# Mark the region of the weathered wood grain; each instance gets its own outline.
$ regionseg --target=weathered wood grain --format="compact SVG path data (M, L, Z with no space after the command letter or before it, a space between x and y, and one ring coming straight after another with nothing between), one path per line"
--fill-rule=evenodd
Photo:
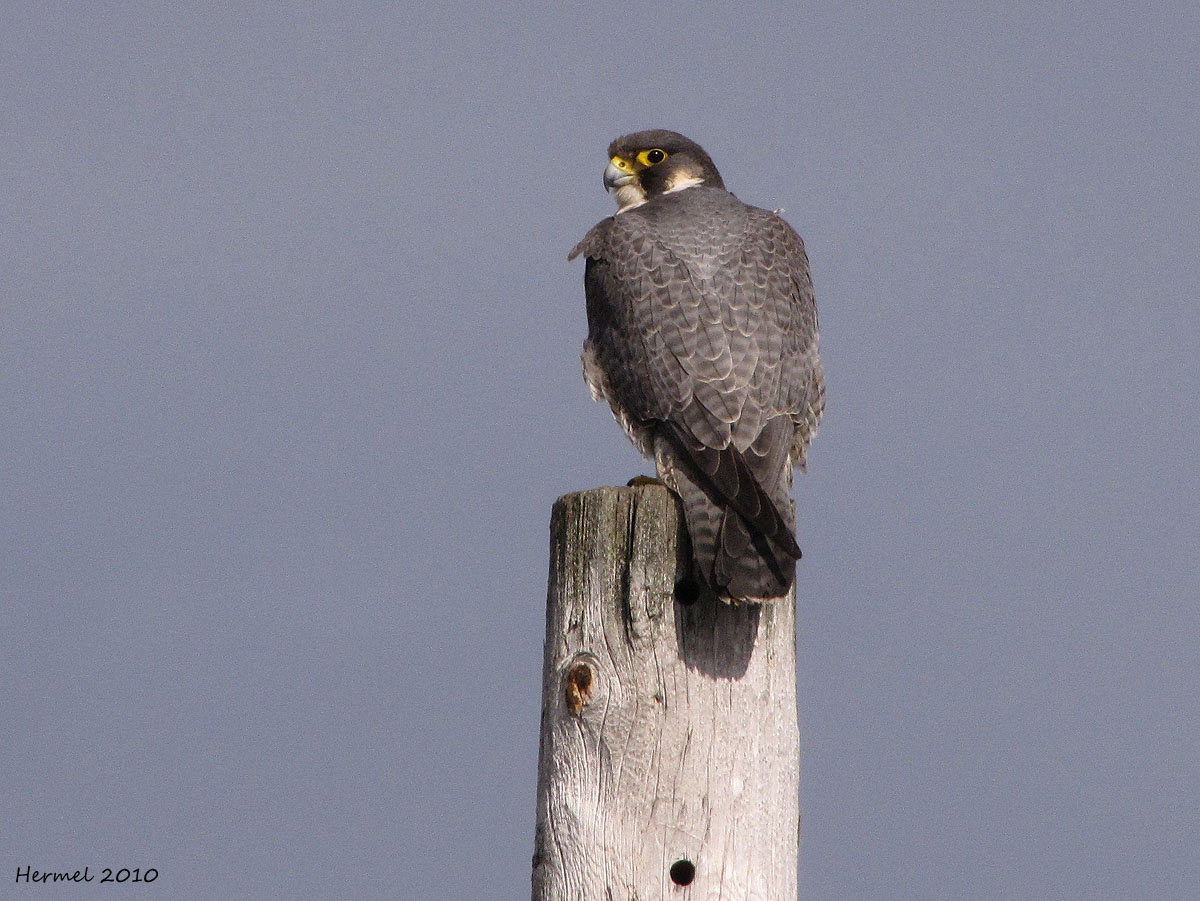
M674 600L675 583L688 574L686 541L674 496L658 485L632 488L604 488L563 496L553 509L533 889L533 901L649 901L672 898L735 901L790 901L797 893L799 747L795 687L795 595L774 604L731 607L706 594L687 607ZM687 864L695 868L686 888Z

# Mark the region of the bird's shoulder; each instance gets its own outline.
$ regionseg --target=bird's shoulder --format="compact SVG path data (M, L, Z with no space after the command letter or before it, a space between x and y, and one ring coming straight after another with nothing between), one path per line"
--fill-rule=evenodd
M610 259L633 250L642 251L649 242L664 250L683 249L687 251L730 249L736 246L753 245L768 252L778 249L804 248L800 237L778 213L744 203L733 194L721 188L696 187L655 198L649 202L609 217L594 225L568 255L569 261L581 256L594 259Z

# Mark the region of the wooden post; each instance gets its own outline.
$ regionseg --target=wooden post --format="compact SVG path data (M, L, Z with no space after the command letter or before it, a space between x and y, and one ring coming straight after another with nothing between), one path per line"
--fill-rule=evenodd
M603 488L563 496L553 508L533 885L533 901L651 901L676 898L691 901L791 901L797 893L799 747L795 687L795 595L773 604L730 607L706 592L688 606L675 599L675 583L688 574L687 543L675 497L663 487L653 487Z

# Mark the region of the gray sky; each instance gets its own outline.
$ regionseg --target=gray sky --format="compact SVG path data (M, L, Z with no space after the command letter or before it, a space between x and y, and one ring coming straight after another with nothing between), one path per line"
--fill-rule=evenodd
M807 240L820 307L830 409L796 490L800 524L799 681L803 754L801 888L812 899L1200 898L1200 488L1200 254L1200 7L1191 1L1150 3L664 4L288 4L7 4L0 36L1 429L0 886L20 868L157 867L156 898L527 898L532 850L549 509L556 496L647 471L581 379L582 271L565 253L612 206L600 183L608 140L641 127L673 127L705 145L740 198L784 213ZM125 897L131 889L92 885L17 891L41 898Z

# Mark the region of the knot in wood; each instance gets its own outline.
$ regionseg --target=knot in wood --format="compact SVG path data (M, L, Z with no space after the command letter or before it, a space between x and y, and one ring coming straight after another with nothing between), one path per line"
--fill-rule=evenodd
M572 714L579 715L584 708L591 703L594 680L594 670L591 664L585 660L578 660L569 666L565 679L565 696L567 705Z

